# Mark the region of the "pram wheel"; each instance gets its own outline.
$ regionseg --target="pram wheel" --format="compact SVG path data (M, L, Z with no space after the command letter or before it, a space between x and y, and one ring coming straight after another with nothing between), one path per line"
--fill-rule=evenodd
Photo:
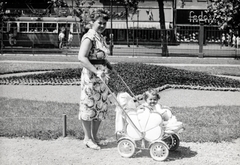
M118 142L118 151L121 156L124 157L128 158L134 155L136 149L134 144L131 140L125 139L121 140Z
M156 142L152 144L150 148L150 154L153 159L157 161L161 161L165 160L168 156L169 155L169 151L167 145L163 142Z
M169 141L167 143L170 149L168 150L173 151L174 151L179 147L180 141L179 137L175 134L172 134L171 137L168 138Z

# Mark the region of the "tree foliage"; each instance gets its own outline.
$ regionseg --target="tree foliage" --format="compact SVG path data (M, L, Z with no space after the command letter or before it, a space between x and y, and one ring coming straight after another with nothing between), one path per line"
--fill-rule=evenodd
M235 30L239 28L240 24L240 0L210 0L211 4L208 7L207 11L213 18L213 20L217 22L219 26L219 28L224 30L226 29L230 29Z
M136 13L136 10L137 12L139 2L143 0L118 0L117 3L125 7L126 8L128 8L128 10L134 12L132 13Z

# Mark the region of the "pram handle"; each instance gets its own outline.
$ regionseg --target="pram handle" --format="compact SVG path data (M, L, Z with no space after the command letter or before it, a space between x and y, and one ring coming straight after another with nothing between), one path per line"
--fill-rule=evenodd
M130 122L131 126L133 126L137 131L142 138L144 137L144 133L139 130L128 115L127 112L125 112L124 108L121 106L117 99L115 95L108 86L102 78L100 78L103 83L106 87L113 97L115 101L125 115L129 122Z
M116 74L125 86L132 96L133 98L134 96L134 102L136 102L141 103L139 101L129 87L126 83L118 73L113 67L108 60L104 60L106 61L105 64L106 66Z

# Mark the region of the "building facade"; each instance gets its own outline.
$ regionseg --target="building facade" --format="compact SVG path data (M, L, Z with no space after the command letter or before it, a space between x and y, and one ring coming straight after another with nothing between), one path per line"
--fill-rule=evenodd
M164 9L166 30L162 30L160 27L159 12L158 2L154 0L147 0L139 3L137 12L134 14L129 10L128 21L126 24L126 11L124 7L118 4L116 0L112 0L112 4L110 0L97 0L91 7L92 9L97 8L104 8L110 11L112 10L113 17L112 21L109 21L107 25L107 29L105 33L109 42L110 38L110 34L113 33L113 39L115 44L129 44L125 42L129 42L132 44L154 44L158 45L161 44L163 31L167 33L169 44L174 44L177 42L198 42L199 32L200 20L204 22L204 39L205 43L211 43L209 42L220 43L221 39L222 32L218 30L217 25L213 23L213 19L206 14L205 11L209 3L208 0L181 0L168 0L164 1ZM78 18L74 16L73 10L76 5L74 0L65 0L61 7L49 8L47 4L43 4L40 9L38 5L32 5L28 4L20 8L16 8L16 5L9 5L6 12L10 13L15 12L19 13L19 17L15 19L11 19L3 26L3 31L9 32L13 29L19 34L15 37L18 41L25 40L23 45L36 44L40 45L42 40L46 40L48 39L52 42L57 39L57 35L63 26L66 30L66 37L70 31L74 34L73 44L79 45L79 33L84 32ZM3 41L8 42L9 38L6 34ZM85 4L86 7L89 4Z

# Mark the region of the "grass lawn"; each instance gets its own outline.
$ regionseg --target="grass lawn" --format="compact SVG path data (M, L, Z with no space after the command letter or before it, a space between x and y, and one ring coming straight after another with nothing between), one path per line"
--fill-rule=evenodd
M63 114L67 114L67 135L82 139L83 137L83 133L80 122L77 117L78 115L78 104L71 104L51 102L31 101L28 100L0 98L0 104L1 108L0 117L1 115L0 123L1 127L0 132L0 136L15 137L20 137L24 136L36 138L44 140L51 139L55 139L62 136L63 122ZM176 116L178 120L183 122L186 129L181 135L181 141L190 142L207 142L209 141L214 142L229 141L240 137L240 106L218 106L214 107L208 107L186 108L173 107L173 112ZM109 107L109 117L103 122L99 133L101 138L114 136L115 122L115 116L114 107Z

